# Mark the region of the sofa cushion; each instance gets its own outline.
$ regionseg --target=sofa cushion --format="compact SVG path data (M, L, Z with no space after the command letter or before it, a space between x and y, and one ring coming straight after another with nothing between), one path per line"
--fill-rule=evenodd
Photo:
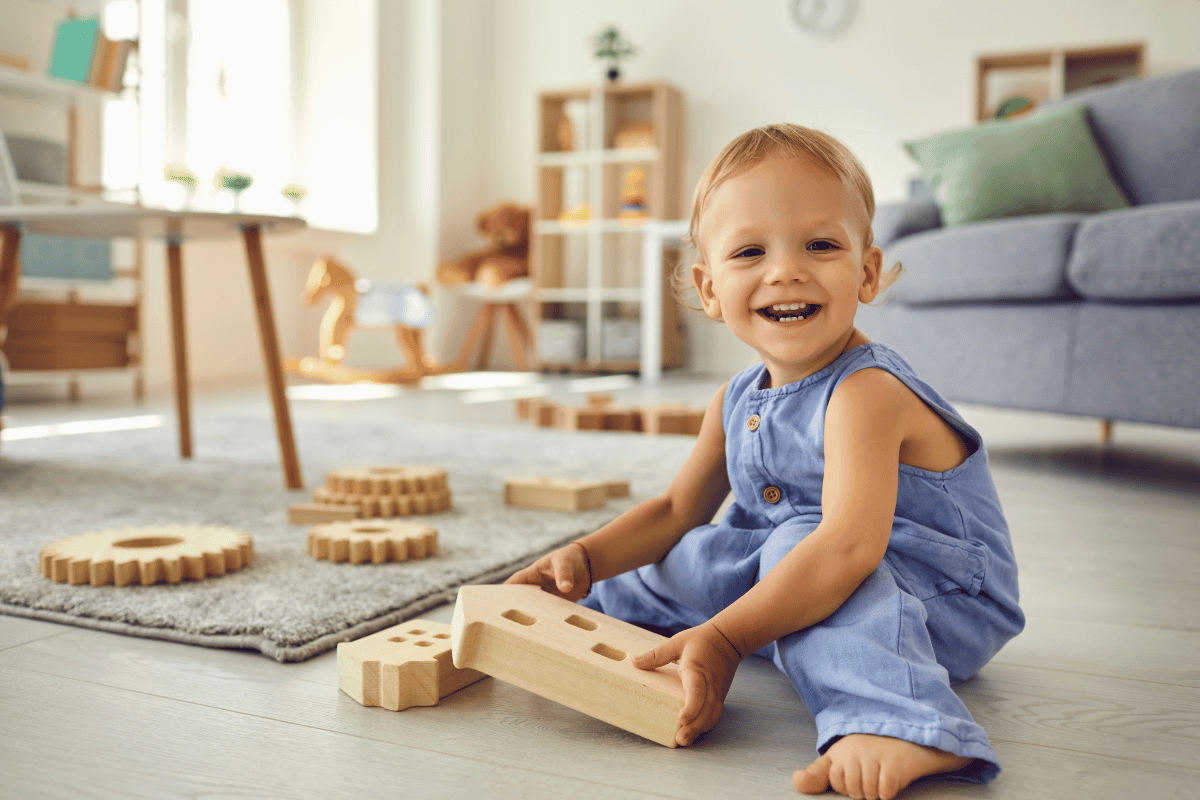
M1129 204L1112 177L1089 129L1084 105L1063 106L1015 120L991 120L967 129L947 132L904 144L932 187L946 227L977 221L1045 213L1106 211L1125 207Z
M1114 300L1200 299L1200 200L1182 203L1163 203L1103 214L1086 219L1079 226L1067 271L1069 284L1085 298Z
M916 304L1006 300L1049 300L1075 297L1066 280L1066 267L1076 229L1085 214L1062 214L983 222L957 228L930 231L903 238L886 252L884 266L889 267L898 260L905 266L902 275L888 291L889 300L907 304Z
M900 202L881 204L877 206L872 225L874 244L885 248L897 239L916 233L941 227L940 211L935 201L931 199L915 199Z
M1074 92L1061 99L1061 105L1087 103L1089 120L1097 142L1107 158L1115 177L1133 204L1180 201L1200 198L1200 68L1143 80L1124 82L1112 86Z

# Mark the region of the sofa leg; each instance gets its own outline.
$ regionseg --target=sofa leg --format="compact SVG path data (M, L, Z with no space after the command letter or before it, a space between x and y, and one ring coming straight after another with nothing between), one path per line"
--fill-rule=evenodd
M1106 447L1111 444L1115 422L1110 419L1102 419L1100 422L1100 441L1102 446Z

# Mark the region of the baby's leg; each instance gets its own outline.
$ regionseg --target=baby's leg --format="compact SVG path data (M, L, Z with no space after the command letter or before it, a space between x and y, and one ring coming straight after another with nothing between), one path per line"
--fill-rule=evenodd
M819 759L795 777L796 786L817 792L825 779L837 789L847 770L856 770L859 789L875 781L874 797L882 796L879 780L889 792L894 784L898 790L919 777L956 770L959 777L987 782L999 772L998 759L984 732L951 688L947 671L936 660L926 625L924 604L900 589L885 563L880 565L836 612L821 623L777 641L775 661L788 676L817 721ZM773 547L764 550L764 567Z

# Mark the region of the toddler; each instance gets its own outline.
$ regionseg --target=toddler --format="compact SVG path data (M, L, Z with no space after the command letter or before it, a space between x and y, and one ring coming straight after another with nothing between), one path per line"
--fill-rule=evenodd
M816 720L818 758L792 777L796 789L807 794L833 790L857 798L891 798L917 778L937 774L987 782L999 772L998 755L950 685L973 676L1023 625L1011 542L979 434L896 353L854 328L858 303L872 301L895 274L882 271L882 251L872 244L873 192L863 166L838 140L811 129L787 124L757 128L733 140L707 168L696 190L690 232L698 254L691 273L703 310L759 353L761 362L730 379L710 401L695 448L664 495L639 504L596 532L551 553L508 581L531 584L608 614L673 636L633 662L646 670L677 661L684 692L677 743L687 745L718 722L736 667L751 653L770 658L786 674ZM731 489L735 502L718 523L710 523Z

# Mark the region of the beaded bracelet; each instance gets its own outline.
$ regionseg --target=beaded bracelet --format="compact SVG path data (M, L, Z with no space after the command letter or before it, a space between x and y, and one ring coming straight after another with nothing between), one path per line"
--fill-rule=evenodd
M593 582L593 575L590 557L586 548L580 541L575 541L571 543L578 545L583 552L587 569L589 581L588 587L585 593L581 599L585 598L591 594Z

